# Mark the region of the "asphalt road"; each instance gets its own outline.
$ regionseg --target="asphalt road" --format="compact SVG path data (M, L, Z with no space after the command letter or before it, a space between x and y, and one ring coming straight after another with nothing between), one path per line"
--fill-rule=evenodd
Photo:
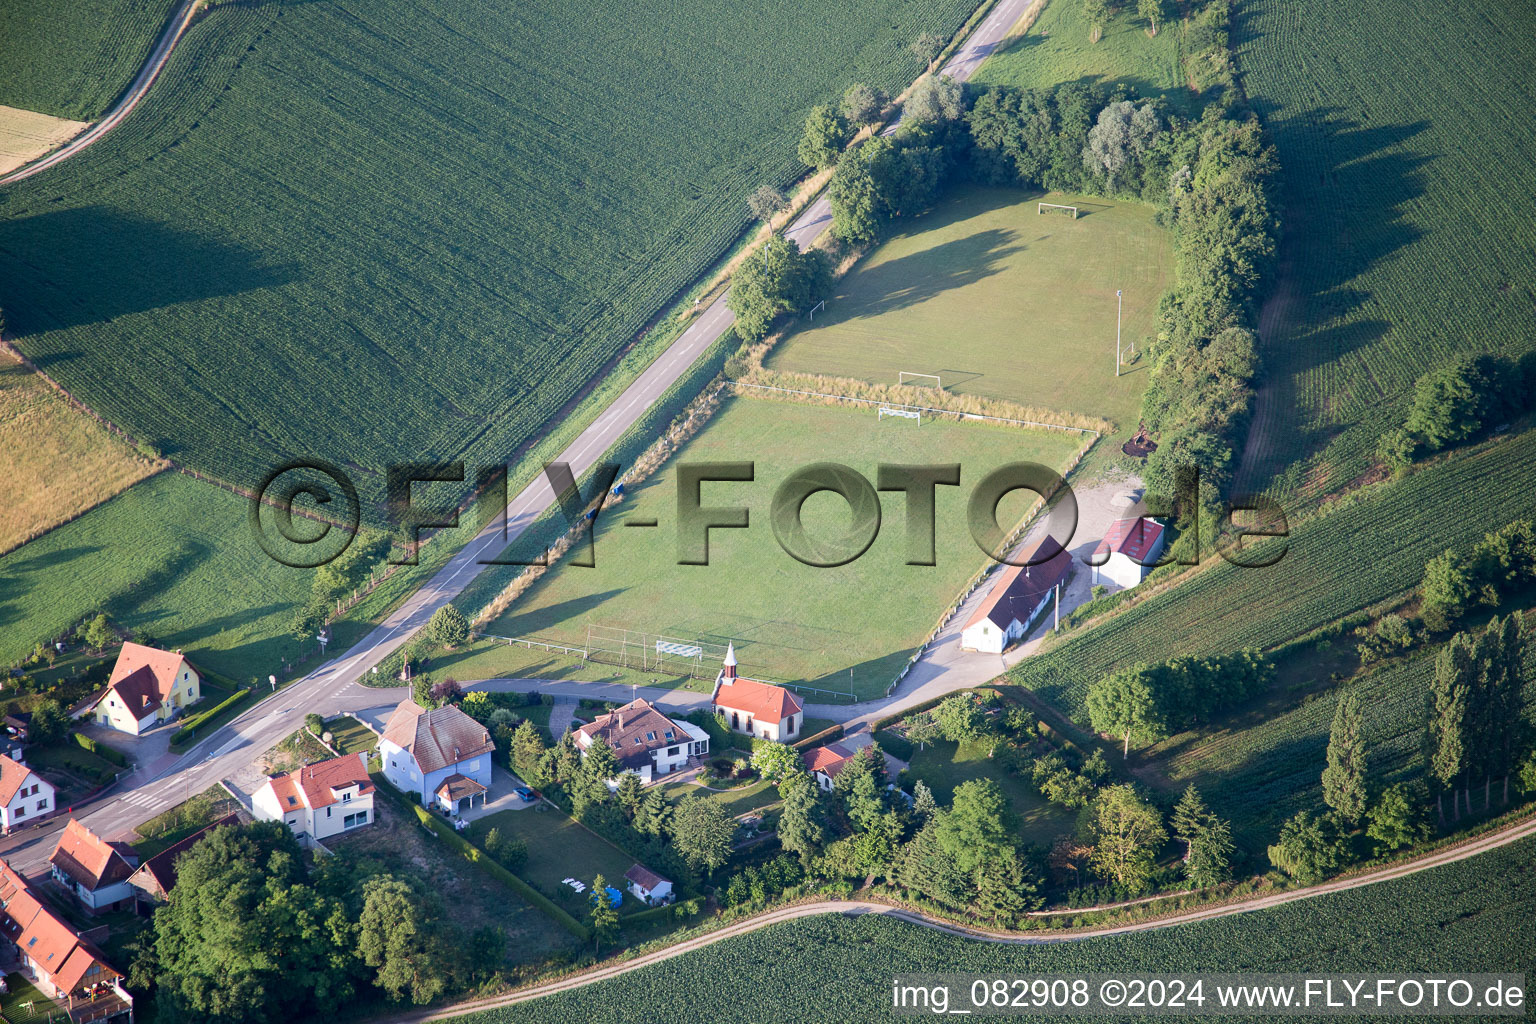
M308 712L328 714L381 704L382 691L361 686L357 681L405 643L436 611L463 590L483 568L479 560L494 556L554 503L554 493L542 475L508 503L505 541L500 523L492 522L356 647L291 684L282 693L262 701L200 743L155 777L130 776L76 816L100 835L126 839L134 827L247 766L273 744L299 728ZM579 479L734 322L723 294L554 460L568 463ZM1028 0L1003 0L976 28L942 71L962 81L998 46L1028 6ZM189 19L179 7L178 15L123 101L93 132L108 130L137 103L152 82ZM4 855L18 870L35 871L43 866L54 842L49 830L4 843ZM793 222L787 234L805 248L831 226L831 208L823 195ZM24 170L34 174L67 155L64 150Z

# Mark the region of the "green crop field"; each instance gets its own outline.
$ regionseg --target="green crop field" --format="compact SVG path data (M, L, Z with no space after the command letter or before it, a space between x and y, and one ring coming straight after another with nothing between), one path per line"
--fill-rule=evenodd
M1536 78L1529 74L1536 9L1489 0L1415 7L1410 16L1389 0L1335 3L1324 0L1257 0L1239 5L1234 37L1245 86L1274 139L1283 169L1284 264L1262 325L1265 384L1254 425L1257 456L1246 482L1281 493L1319 494L1355 478L1370 466L1378 437L1402 422L1415 378L1459 352L1525 352L1536 335L1536 248L1531 245L1529 205L1511 199L1536 193Z
M1113 669L1139 661L1154 662L1178 655L1226 653L1248 646L1272 647L1415 586L1422 578L1424 563L1448 547L1464 550L1489 531L1527 514L1536 501L1536 431L1528 431L1428 468L1344 508L1294 524L1285 557L1268 568L1243 568L1224 563L1210 566L1166 591L1071 639L1043 656L1026 659L1012 671L1013 678L1077 718L1085 718L1084 696L1090 683Z
M1025 842L1049 846L1057 836L1074 831L1078 813L1050 804L1018 775L1000 769L990 760L995 739L989 738L963 744L946 741L931 742L925 750L915 752L909 762L906 784L920 779L931 789L941 805L949 806L954 788L964 782L980 778L993 778L1007 796L1012 810L1021 818L1021 835Z
M0 62L0 104L77 120L91 120L101 115L128 86L152 48L153 43L175 5L174 0L72 0L63 4L34 0L9 0L0 6L0 35L5 57Z
M1154 331L1157 302L1172 276L1171 236L1152 222L1152 210L1139 204L1005 189L973 189L944 200L931 215L900 224L902 231L876 249L840 282L823 318L778 346L768 363L773 369L851 377L894 385L901 371L939 374L947 390L1108 419L1134 429L1146 380L1146 363L1134 364L1115 379L1116 289L1125 291L1123 334L1126 349ZM1036 213L1039 200L1080 206L1080 217Z
M1134 5L1125 5L1110 19L1098 43L1090 43L1090 28L1081 3L1073 0L1050 0L1028 33L1011 40L981 66L972 81L981 85L1003 85L1021 88L1048 88L1065 81L1131 85L1139 96L1166 95L1175 108L1187 111L1197 100L1189 93L1180 63L1182 26L1174 20L1163 26L1156 37L1147 35L1145 22L1134 16Z
M892 980L898 975L940 971L989 977L1070 975L1083 972L1172 973L1249 972L1529 972L1536 941L1536 841L1528 839L1478 857L1404 878L1300 901L1277 908L1142 933L1045 945L1006 946L963 939L870 914L855 917L828 915L777 925L589 986L511 1007L455 1019L476 1024L602 1024L630 1020L637 1005L655 1020L689 1019L707 1004L711 1021L760 1022L768 999L777 1018L791 1020L913 1020L891 1012ZM807 971L806 964L836 963L836 971ZM1076 1019L1031 1012L1030 1020L1048 1021ZM1259 1020L1267 1018L1228 1016L1224 1020Z
M965 525L965 503L971 489L991 468L1020 459L1061 467L1082 442L1077 434L934 421L878 421L873 410L735 398L663 469L597 521L595 569L560 564L485 630L499 636L532 636L585 644L588 623L719 643L735 640L745 674L868 696L882 692L963 585L986 559ZM937 566L905 565L905 498L899 493L882 494L883 522L873 546L856 560L837 568L813 568L796 561L779 548L768 514L774 491L792 471L819 461L843 462L874 481L877 463L961 463L961 486L937 488ZM678 565L676 464L720 461L755 461L755 483L705 483L703 504L748 507L750 528L711 530L708 566ZM804 504L806 530L813 536L836 536L848 527L847 505L833 495L819 494ZM998 519L1017 520L1028 506L1023 491L1005 497ZM627 521L655 517L655 529L627 529Z
M314 455L375 474L389 462L457 458L497 463L513 455L655 315L734 241L747 223L746 195L763 182L784 184L800 171L794 150L805 112L859 78L895 92L920 70L907 46L922 32L951 33L973 9L970 0L886 0L789 7L771 0L638 6L591 0L218 4L190 30L147 103L101 143L55 170L9 189L0 222L0 301L18 345L91 406L179 460L234 482L253 483L277 462Z
M183 647L196 664L243 683L253 675L277 671L280 658L293 655L299 645L288 634L294 611L308 595L311 572L281 566L262 552L251 535L245 499L180 474L168 472L141 482L75 520L0 558L0 666L21 658L40 639L57 634L90 613L104 610L120 627L144 630L166 647Z

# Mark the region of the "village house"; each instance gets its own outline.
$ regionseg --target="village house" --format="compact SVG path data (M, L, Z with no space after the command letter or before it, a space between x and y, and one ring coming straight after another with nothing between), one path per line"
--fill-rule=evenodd
M167 901L176 883L176 860L203 839L215 828L238 823L239 817L232 813L222 817L203 829L183 839L143 862L129 878L129 884L135 890L136 908L141 914L148 915L157 906Z
M385 726L378 748L386 778L403 792L415 795L424 806L436 806L451 815L484 803L491 783L494 744L487 729L455 706L427 710L409 699L398 705Z
M636 773L646 784L658 776L669 774L687 765L690 759L709 753L709 738L706 731L689 723L670 720L642 697L614 711L602 715L575 731L574 741L583 755L596 739L601 737L613 751L622 770Z
M716 713L732 731L759 738L788 743L799 738L804 718L802 703L793 693L781 686L738 676L734 645L730 643L721 670L716 679L711 701Z
M127 845L107 842L72 817L60 836L50 859L50 873L53 880L74 897L88 913L96 914L126 908L134 899L134 890L129 881L139 860Z
M1146 517L1116 520L1096 549L1093 558L1093 579L1095 583L1107 581L1125 588L1135 587L1144 580L1162 553L1165 541L1165 528L1158 520Z
M76 710L76 717L88 717L97 724L137 736L159 723L170 720L201 698L201 678L179 651L164 651L131 642L124 642L106 687Z
M0 754L0 828L7 832L14 828L47 816L56 809L55 787L20 761Z
M855 753L836 743L807 751L803 757L807 770L815 780L821 790L831 792L836 777L853 757Z
M375 788L368 774L366 753L359 752L331 758L305 766L298 770L269 777L252 798L252 813L258 820L281 820L302 840L321 841L346 831L369 824L374 819L373 806Z
M644 903L653 906L671 901L674 895L672 882L658 875L642 865L637 863L626 872L625 877L629 891Z
M0 861L0 933L7 948L0 954L0 958L15 963L19 972L49 998L57 1001L75 1022L131 1023L133 1019L133 998L124 986L122 974L106 963L101 953L37 898L27 886L24 878L6 863Z
M1071 556L1054 538L1047 536L1020 559L1029 564L1004 566L987 595L961 631L961 649L979 652L999 654L1015 641L1024 636L1058 591L1073 566Z

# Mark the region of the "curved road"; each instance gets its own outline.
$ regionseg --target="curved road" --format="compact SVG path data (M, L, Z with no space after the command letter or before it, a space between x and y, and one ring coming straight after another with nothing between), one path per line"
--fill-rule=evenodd
M468 1001L435 1011L391 1018L401 1024L441 1020L512 1005L598 983L733 938L796 919L834 913L856 916L873 913L967 939L1010 945L1027 945L1068 942L1153 930L1271 908L1306 899L1386 881L1462 860L1536 835L1536 817L1409 862L1302 889L1292 890L1238 903L1200 908L1157 919L1066 933L1008 933L967 926L934 918L920 912L871 901L826 901L791 906L734 923L708 934L632 959L496 997Z
M174 48L182 37L197 9L198 0L180 0L169 23L157 41L145 63L125 93L104 117L60 148L48 155L0 178L0 186L15 183L41 172L86 149L119 124L138 104L158 77Z

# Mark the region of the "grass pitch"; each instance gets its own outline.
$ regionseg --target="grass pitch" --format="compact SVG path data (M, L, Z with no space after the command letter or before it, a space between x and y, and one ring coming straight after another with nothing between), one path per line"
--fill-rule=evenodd
M0 479L6 482L6 498L0 505L0 554L11 549L94 506L155 471L157 465L141 457L92 418L70 407L43 379L6 354L0 352Z
M733 639L745 674L869 696L881 693L962 586L986 559L964 524L965 503L975 483L996 466L1023 459L1061 467L1083 441L1077 434L941 422L878 421L873 411L753 399L733 399L671 463L597 521L595 569L562 564L547 574L485 631L504 636L536 636L584 644L588 622L722 644ZM877 463L961 463L961 486L937 488L936 566L905 565L905 498L899 493L882 494L883 524L871 548L851 563L835 568L813 568L797 562L780 548L769 522L773 491L794 470L822 460L848 464L873 482ZM749 528L712 530L708 566L678 565L676 464L746 460L757 463L754 483L704 483L702 499L705 506L738 505L750 509ZM847 506L838 497L822 493L805 502L804 519L811 536L831 536L848 526ZM1005 523L1021 516L1028 503L1019 491L1004 500L998 518ZM629 528L627 522L655 517L657 528Z
M877 248L840 282L823 318L778 346L767 363L773 369L851 377L878 383L896 383L901 370L939 374L947 390L1110 419L1122 427L1134 427L1147 377L1146 362L1134 363L1115 378L1116 289L1125 291L1122 336L1125 349L1154 331L1157 301L1172 278L1171 237L1153 222L1151 209L1137 204L1005 189L979 189L960 192ZM1079 216L1036 210L1041 201L1079 206Z

